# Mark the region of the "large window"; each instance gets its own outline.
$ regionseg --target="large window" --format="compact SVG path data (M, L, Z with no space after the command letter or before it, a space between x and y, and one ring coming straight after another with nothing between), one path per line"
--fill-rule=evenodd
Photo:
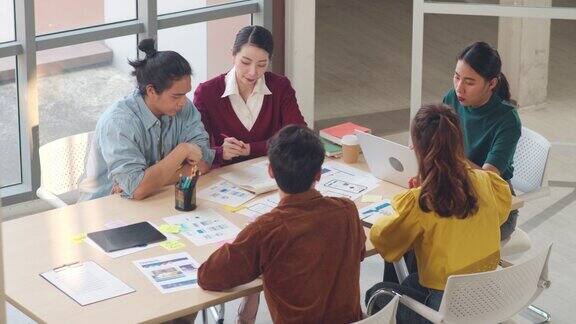
M81 28L134 19L136 18L136 4L135 0L85 0L81 1L61 0L35 0L35 15L36 35L42 35L57 32Z
M14 19L14 4L13 0L0 0L0 43L15 40Z
M158 0L158 15L177 12L194 9L212 6L225 3L238 2L238 0Z
M192 67L194 75L193 80L193 90L188 94L191 99L194 91L198 84L223 73L225 73L232 67L232 56L231 51L236 33L243 27L251 24L251 15L239 16L206 22L185 26L176 27L159 31L158 36L159 42L157 47L161 50L173 50L178 52L186 58L190 63Z
M159 48L178 51L191 62L195 73L194 86L217 74L226 72L231 64L230 50L234 36L240 27L256 22L263 23L270 29L273 21L265 17L275 0L251 0L237 1L215 0L88 0L84 1L62 0L0 0L0 148L0 194L5 204L36 198L34 193L40 183L40 166L37 158L40 146L56 139L92 130L104 110L135 89L135 81L127 60L137 58L137 40L149 37L157 39Z
M17 100L17 94L15 78L15 57L8 57L6 58L0 58L0 143L1 150L0 157L0 182L3 187L19 184L22 180L21 173L20 146L19 135L19 118Z
M44 144L59 138L93 130L96 123L102 112L113 103L130 93L134 88L134 79L130 74L131 68L128 64L128 59L136 58L136 39L135 35L75 45L37 52L38 74L38 100L40 123L40 145Z

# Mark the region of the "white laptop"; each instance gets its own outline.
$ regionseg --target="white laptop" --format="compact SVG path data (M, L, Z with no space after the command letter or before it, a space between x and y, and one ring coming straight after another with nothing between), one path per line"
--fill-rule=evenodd
M410 178L416 176L418 172L418 165L414 151L408 147L367 133L355 131L357 136L365 159L372 174L376 177L403 187L408 188L408 183Z

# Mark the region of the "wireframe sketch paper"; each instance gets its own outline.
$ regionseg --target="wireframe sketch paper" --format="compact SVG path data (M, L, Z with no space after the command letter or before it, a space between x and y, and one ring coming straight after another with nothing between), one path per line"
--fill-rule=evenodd
M234 239L240 231L238 227L216 212L210 209L204 210L197 210L193 212L162 218L169 224L179 224L181 227L181 234L197 246L200 246L226 240Z
M234 207L238 207L257 196L253 194L224 180L223 180L207 188L201 190L197 193L197 197L203 199L224 205Z
M278 206L280 199L278 192L264 197L262 197L254 200L246 204L244 208L236 212L238 213L247 216L253 219L269 212L273 209Z
M233 184L256 194L261 194L278 189L277 185L275 180L268 175L268 161L262 161L243 169L230 172L221 175L219 176Z
M61 266L40 274L44 278L55 286L82 306L83 306L136 291L111 274L93 261L87 261L85 262L78 262Z
M197 278L197 272L200 264L187 253L182 252L180 253L172 254L146 259L133 261L135 265L152 283L156 287L163 293L168 293L198 287Z
M385 199L380 202L375 203L363 208L359 210L359 216L362 221L370 225L374 223L378 218L384 215L389 215L394 213L394 210L389 199Z
M376 188L381 181L373 176L369 173L334 161L329 161L323 164L321 177L315 188L325 196L340 197L345 197L355 201L363 195Z

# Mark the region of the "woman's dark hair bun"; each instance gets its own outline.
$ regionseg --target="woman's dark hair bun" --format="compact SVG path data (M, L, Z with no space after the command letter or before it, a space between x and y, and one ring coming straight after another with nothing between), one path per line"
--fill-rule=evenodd
M155 47L155 40L151 38L147 38L140 41L139 46L138 44L138 49L146 54L146 57L153 57L157 52L156 48Z

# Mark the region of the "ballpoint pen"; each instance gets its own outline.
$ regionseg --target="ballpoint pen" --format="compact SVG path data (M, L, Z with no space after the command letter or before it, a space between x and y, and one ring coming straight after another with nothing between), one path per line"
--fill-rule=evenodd
M229 136L223 133L220 134L224 139L229 138L232 136ZM245 147L245 143L242 142L242 144L240 146L244 149Z

